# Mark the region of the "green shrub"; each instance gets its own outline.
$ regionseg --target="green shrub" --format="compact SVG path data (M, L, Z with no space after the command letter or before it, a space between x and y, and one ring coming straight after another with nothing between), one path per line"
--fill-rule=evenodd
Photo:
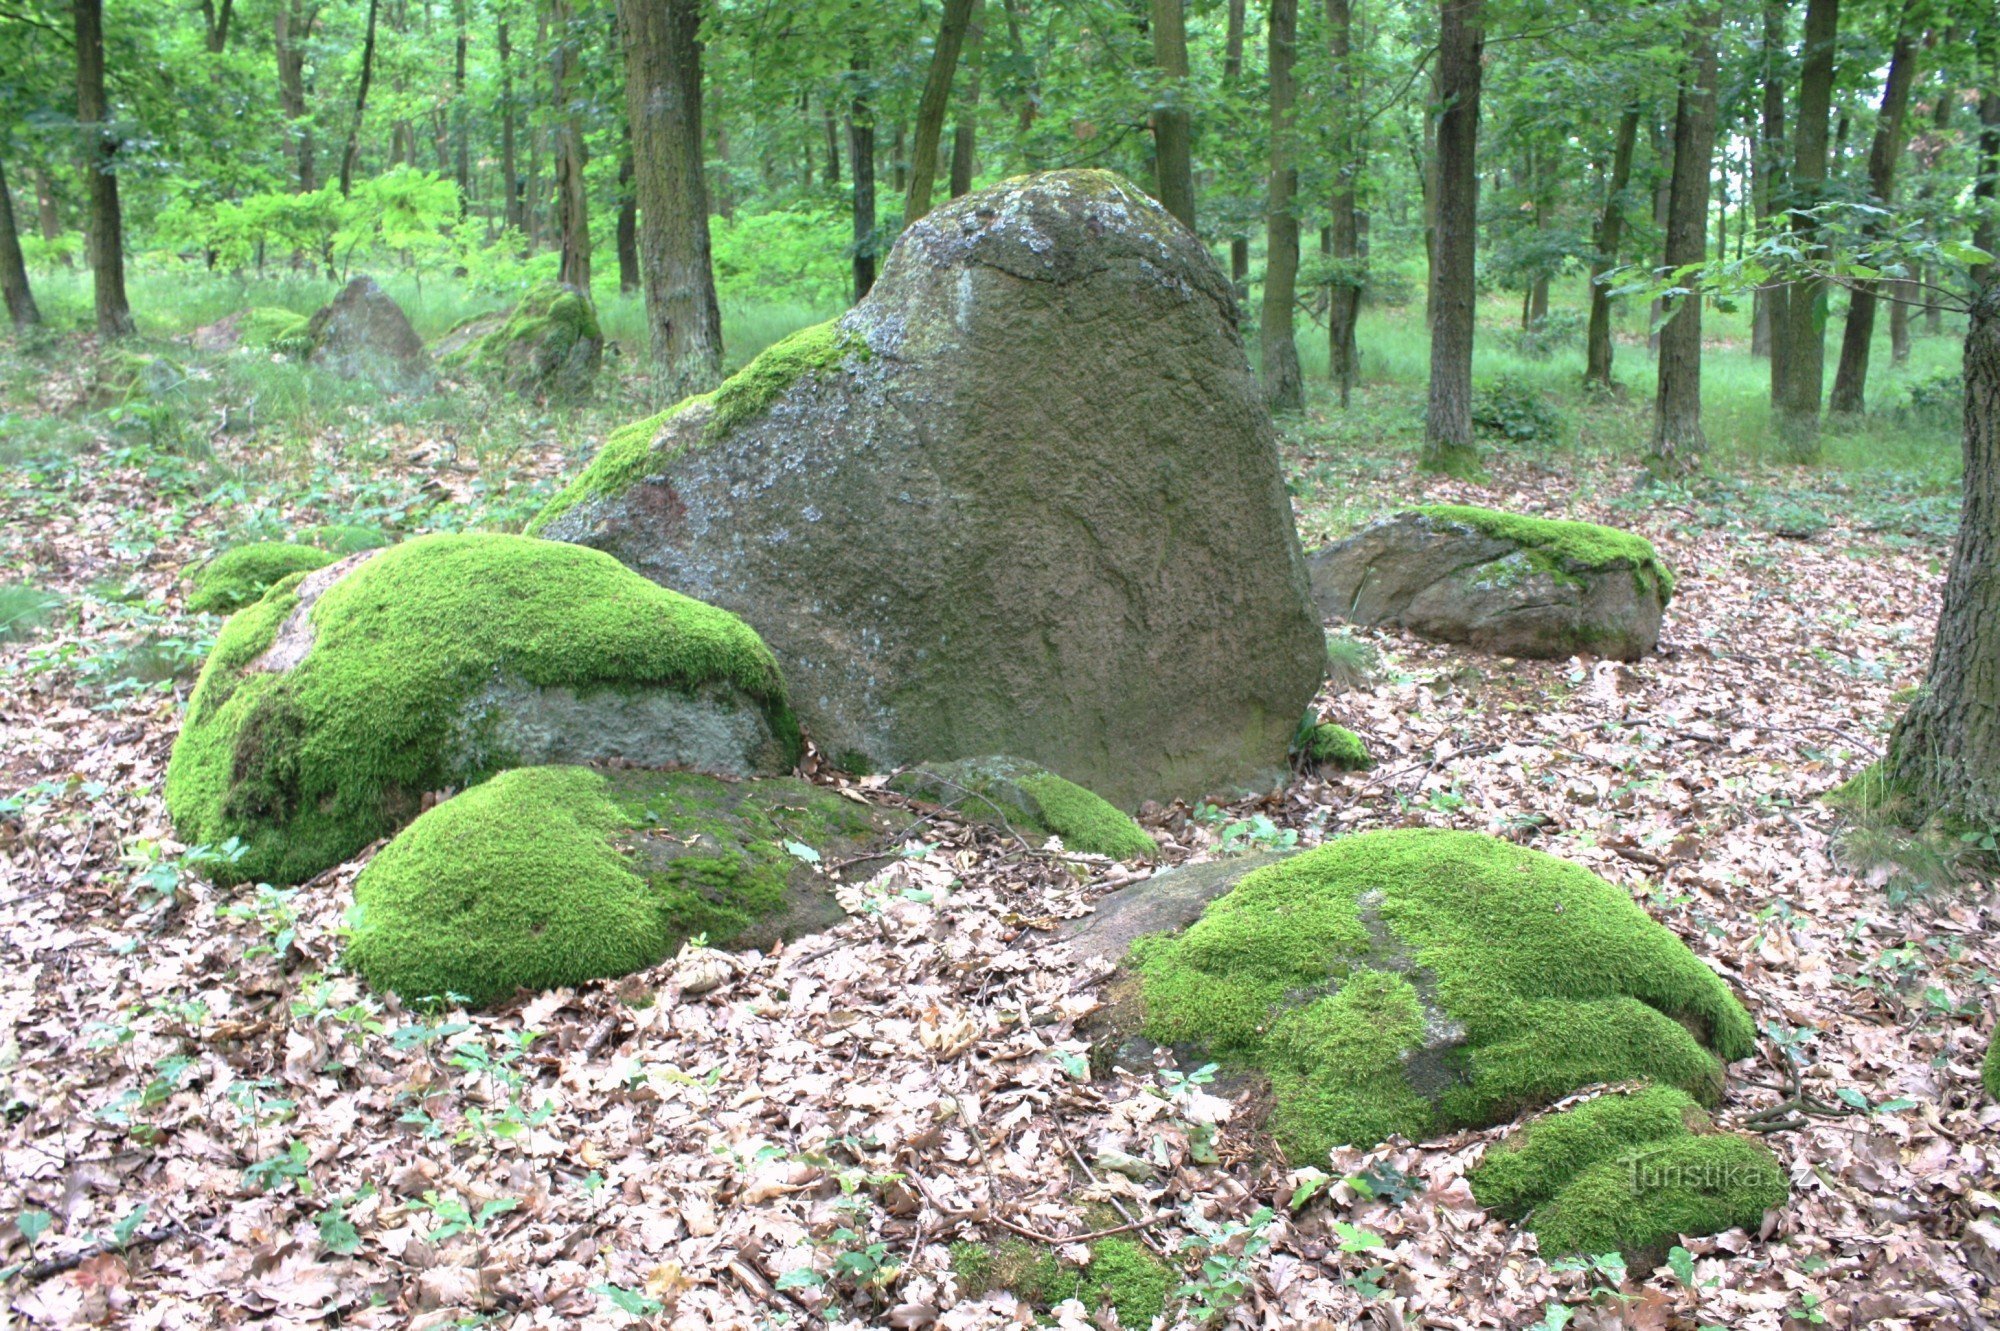
M1470 416L1475 429L1484 434L1513 442L1550 444L1559 442L1563 432L1562 418L1548 403L1544 394L1523 380L1504 374L1478 381L1474 385Z

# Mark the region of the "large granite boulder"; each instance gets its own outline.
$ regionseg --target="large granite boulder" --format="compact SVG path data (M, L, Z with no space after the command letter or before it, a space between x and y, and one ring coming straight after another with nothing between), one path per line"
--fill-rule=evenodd
M195 689L168 765L165 794L179 837L190 844L243 843L242 856L218 867L223 877L291 884L313 876L415 818L429 796L520 765L621 760L648 767L683 766L730 776L784 773L796 762L801 742L775 662L756 634L731 614L657 587L600 553L572 545L501 534L431 535L287 577L226 622Z
M1664 610L1674 588L1673 576L1644 537L1593 524L1542 519L1463 505L1427 505L1393 517L1314 553L1308 560L1313 598L1323 616L1364 625L1403 628L1419 636L1509 656L1559 659L1580 653L1631 661L1654 650Z
M510 314L475 316L447 333L434 348L437 361L448 370L476 376L505 391L536 397L574 397L587 391L601 363L604 341L596 313L587 295L573 286L547 282L530 290Z
M341 377L371 382L391 392L411 392L428 388L432 377L432 363L423 343L398 304L369 277L357 276L327 305L314 313L304 333L307 361Z
M1105 1009L1086 1030L1103 1056L1147 1065L1146 1050L1163 1045L1269 1080L1272 1131L1291 1159L1305 1163L1342 1144L1369 1145L1395 1134L1414 1139L1454 1127L1488 1126L1596 1083L1649 1079L1713 1104L1722 1090L1724 1063L1754 1052L1754 1027L1727 985L1618 887L1573 864L1493 837L1438 829L1404 829L1347 836L1291 857L1178 869L1118 892L1095 916L1066 926L1065 935L1083 954L1122 959L1107 988Z
M1025 176L942 206L901 234L871 295L843 318L774 346L721 388L615 434L530 530L603 549L650 578L740 614L773 646L815 740L838 763L863 770L1000 752L1042 763L1120 804L1258 782L1275 773L1324 671L1324 638L1312 615L1272 427L1243 352L1230 285L1199 241L1141 191L1108 172L1074 171Z

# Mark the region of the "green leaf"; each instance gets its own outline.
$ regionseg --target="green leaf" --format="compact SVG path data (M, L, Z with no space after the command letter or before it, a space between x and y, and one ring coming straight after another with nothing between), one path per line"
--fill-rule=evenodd
M1680 1284L1691 1289L1694 1284L1694 1263L1691 1253L1684 1247L1675 1245L1668 1252L1668 1263Z
M1378 1234L1342 1221L1332 1221L1332 1226L1341 1239L1340 1252L1356 1252L1384 1246L1384 1241Z
M1528 1331L1563 1331L1573 1318L1574 1314L1568 1307L1551 1302L1545 1305L1543 1318Z
M664 1304L638 1291L607 1283L602 1283L591 1287L593 1291L606 1298L623 1311L631 1315L641 1317L653 1315L664 1311Z
M1852 1107L1865 1111L1870 1108L1870 1103L1865 1094L1852 1087L1841 1087L1836 1090L1837 1098Z
M803 1288L818 1288L825 1284L825 1277L807 1267L801 1267L782 1273L775 1283L775 1288L782 1291Z
M786 839L783 844L786 850L796 858L809 865L818 866L822 861L822 857L819 852L810 846L794 840Z

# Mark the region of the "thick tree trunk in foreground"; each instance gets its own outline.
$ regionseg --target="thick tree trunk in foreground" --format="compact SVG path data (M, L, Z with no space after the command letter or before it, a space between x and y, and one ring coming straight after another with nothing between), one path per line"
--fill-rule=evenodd
M1293 74L1296 52L1297 0L1271 0L1268 24L1270 100L1270 166L1267 200L1267 263L1260 323L1260 345L1266 401L1272 411L1299 410L1303 405L1303 382L1294 336L1294 311L1299 260L1299 223L1294 211L1297 188L1293 118L1294 95Z
M1165 104L1155 108L1152 117L1155 143L1156 195L1165 209L1193 231L1196 223L1191 151L1192 125L1186 102L1186 81L1189 69L1183 0L1151 0L1151 26L1155 64L1163 77Z
M1904 149L1904 120L1916 71L1920 19L1913 12L1915 0L1906 5L1892 53L1868 163L1870 189L1875 205L1886 208L1892 197L1896 164ZM1865 389L1881 282L1861 281L1853 289L1828 410L1837 415L1860 415L1865 409Z
M1670 271L1705 262L1707 255L1707 210L1717 107L1717 62L1713 39L1721 11L1712 5L1698 14L1689 32L1690 49L1677 102L1674 137L1674 162L1663 260ZM1696 466L1707 444L1700 425L1702 299L1698 287L1694 294L1674 298L1660 335L1655 418L1649 465L1660 471L1686 471Z
M944 121L949 107L951 86L971 16L974 0L945 0L939 35L933 53L917 113L904 216L906 228L928 213L935 182Z
M1839 0L1808 0L1791 180L1791 227L1810 263L1826 256L1818 225L1808 211L1824 200L1828 174L1829 124L1836 49ZM1812 462L1819 456L1819 417L1824 381L1824 334L1829 283L1817 274L1790 283L1785 314L1785 343L1775 422L1781 443L1793 461Z
M79 125L87 140L84 166L91 206L87 253L93 276L96 328L102 338L119 338L135 332L124 286L122 223L115 159L120 145L109 124L105 90L101 0L74 0L74 16Z
M1358 370L1357 325L1363 285L1357 188L1363 157L1356 124L1360 96L1352 60L1352 0L1324 0L1334 95L1331 111L1334 184L1331 194L1330 249L1338 269L1329 293L1328 322L1329 375L1342 409L1348 406Z
M15 329L22 330L40 323L41 317L32 294L19 241L12 201L4 170L4 162L0 162L0 295L4 300L11 322Z
M1435 229L1428 297L1431 358L1423 465L1428 470L1462 473L1478 467L1471 425L1471 371L1474 337L1478 175L1476 168L1483 52L1483 0L1445 0L1441 6L1437 85L1440 110L1437 120L1435 164Z
M1785 92L1783 65L1789 0L1763 0L1761 50L1761 117L1754 159L1756 203L1758 222L1767 228L1772 218L1783 213L1786 184L1785 149ZM1782 382L1789 290L1782 282L1761 286L1756 294L1751 354L1771 359L1770 400L1775 407Z
M853 298L857 303L868 294L876 277L875 235L876 224L875 127L872 107L865 94L868 63L865 55L858 54L852 59L851 70L856 91L849 112L850 163L852 176Z
M554 128L556 143L555 178L557 223L560 255L558 281L574 287L589 297L591 278L591 248L585 168L587 164L583 125L571 102L568 84L574 58L576 31L569 0L554 0L551 14L554 39L550 54L552 90L556 118Z
M375 49L379 0L370 0L367 15L360 71L353 116L339 171L339 191L343 197L349 196L359 151L359 140L371 84Z
M1613 385L1612 305L1608 287L1602 276L1617 264L1624 228L1623 196L1629 185L1641 112L1636 103L1625 111L1616 134L1604 208L1597 227L1589 279L1589 305L1584 382L1610 389Z
M640 216L639 246L653 378L663 399L671 402L715 386L721 380L722 338L712 265L703 157L701 43L702 0L618 0L619 21L627 58L627 97Z

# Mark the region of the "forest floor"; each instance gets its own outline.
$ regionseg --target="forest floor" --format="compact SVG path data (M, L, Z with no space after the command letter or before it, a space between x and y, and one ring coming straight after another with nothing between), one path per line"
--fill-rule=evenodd
M1224 1120L1209 1151L1195 1124L1223 1107L1157 1076L1091 1079L1072 1030L1094 1003L1093 977L1048 931L1136 876L1109 864L1032 854L980 828L933 825L924 851L850 894L854 917L699 992L677 965L484 1013L415 1014L374 998L338 965L355 861L294 892L214 890L172 837L158 792L190 676L218 624L184 610L181 571L226 534L274 536L312 521L369 521L400 530L504 521L528 512L600 423L519 419L520 446L439 415L342 406L300 431L223 432L204 407L173 428L177 451L154 446L161 421L85 413L89 356L72 345L1 366L0 568L61 600L37 632L0 645L0 1084L0 1299L24 1324L456 1326L1013 1326L1033 1321L1005 1292L967 1299L948 1269L952 1241L1083 1232L1105 1202L1123 1206L1190 1280L1184 1303L1253 1327L1962 1327L2000 1315L2000 1110L1978 1094L2000 927L1992 888L1947 847L1913 876L1817 798L1868 761L1925 665L1956 501L1939 492L1777 473L1634 493L1630 469L1601 457L1508 454L1485 485L1433 482L1319 414L1291 432L1287 456L1310 537L1424 496L1605 521L1651 536L1680 577L1659 654L1640 663L1502 661L1377 633L1372 677L1319 699L1324 714L1364 734L1379 761L1372 773L1298 777L1262 798L1150 816L1172 862L1383 826L1453 826L1517 838L1620 882L1737 988L1768 1035L1758 1059L1734 1066L1721 1117L1738 1124L1786 1099L1786 1076L1845 1113L1767 1136L1791 1172L1793 1199L1758 1232L1695 1240L1683 1271L1543 1261L1531 1238L1477 1208L1464 1177L1497 1132L1470 1132L1318 1162L1283 1163L1246 1123ZM1138 1180L1091 1166L1107 1144L1155 1165ZM1106 1326L1071 1304L1063 1327Z

